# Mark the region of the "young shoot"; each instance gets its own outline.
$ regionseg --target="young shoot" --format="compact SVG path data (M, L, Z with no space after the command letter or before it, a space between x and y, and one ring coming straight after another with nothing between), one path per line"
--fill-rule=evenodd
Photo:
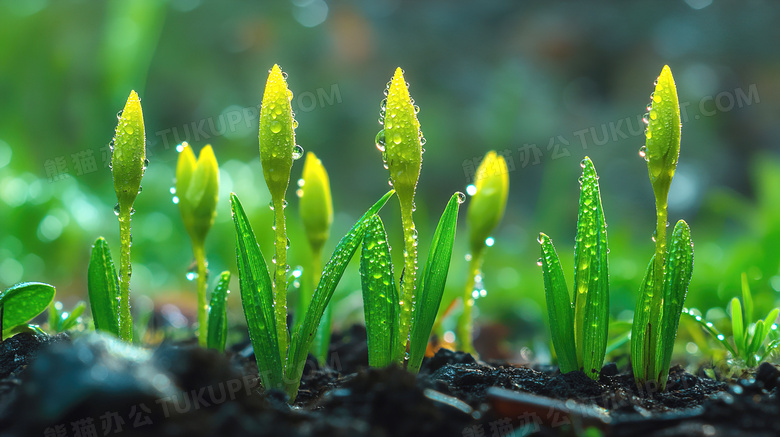
M471 354L476 354L473 345L472 309L483 288L478 278L482 277L481 267L486 248L492 245L494 240L490 236L504 215L508 194L509 184L508 169L505 158L491 150L485 156L476 171L474 185L470 186L468 192L472 195L467 213L467 222L469 229L469 250L468 261L469 265L466 285L463 296L464 308L457 325L457 337L460 343L460 349Z
M19 329L23 329L34 318L45 310L53 302L55 295L55 288L49 284L34 282L25 282L16 284L0 293L0 341L4 340L7 334L15 334Z
M212 147L208 144L202 149L197 161L190 145L185 142L181 144L176 171L176 194L178 199L178 204L184 225L190 237L196 266L195 278L197 282L198 338L200 346L206 347L208 342L208 335L207 318L208 314L207 291L208 265L205 254L205 242L206 236L213 224L215 219L219 188L219 178L218 165Z
M754 321L753 299L747 279L747 275L743 272L741 281L742 297L742 302L735 296L731 302L731 316L732 344L712 322L705 320L693 310L683 310L683 314L687 314L697 322L723 346L731 355L736 362L750 368L754 368L767 359L780 345L780 339L776 337L768 342L771 333L777 331L776 319L780 313L780 309L776 308L771 310L764 319L758 319Z
M118 122L111 145L112 151L111 167L114 181L114 186L118 201L114 210L119 220L120 228L120 243L119 302L118 308L119 316L119 337L126 342L132 342L133 336L133 326L129 300L131 272L130 254L132 242L131 227L131 217L134 213L133 204L141 189L141 180L148 163L146 159L144 124L142 111L139 96L132 90L124 108L118 115Z
M656 85L646 116L646 144L640 150L640 156L647 161L649 177L654 191L657 217L656 229L653 237L655 251L641 285L633 322L631 341L631 358L635 381L641 389L650 382L663 391L666 385L674 342L693 266L693 247L689 227L685 221L679 220L673 230L671 246L667 247L666 229L667 225L667 200L669 189L678 161L680 146L681 125L678 98L675 84L669 66L664 66Z
M321 259L323 247L330 234L330 230L333 220L333 205L328 175L319 158L313 152L308 152L305 159L302 177L298 182L299 212L311 252L310 267L303 272L303 286L299 295L296 313L296 326L303 322L303 316L311 301L315 286L320 279L322 271ZM332 313L331 305L326 308L311 351L321 363L326 361L330 341Z
M608 336L609 317L608 248L605 217L602 209L598 177L592 162L587 156L581 163L583 169L575 245L575 263L573 300L566 284L558 255L551 240L547 235L540 233L541 257L537 264L543 268L544 285L553 344L562 374L581 369L591 379L598 380L606 351Z

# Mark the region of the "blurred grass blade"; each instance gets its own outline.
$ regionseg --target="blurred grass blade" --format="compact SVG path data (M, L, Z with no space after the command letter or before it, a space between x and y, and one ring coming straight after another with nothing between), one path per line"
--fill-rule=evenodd
M650 320L650 316L652 308L654 275L655 271L655 256L653 256L650 261L640 287L639 296L635 310L632 329L631 342L631 359L633 374L638 383L642 384L646 382L648 377L651 363L655 358L649 356L652 337L656 328Z
M403 351L403 344L398 337L399 298L394 279L390 251L384 226L379 216L374 214L369 220L362 243L360 268L361 280L367 335L369 365L373 367L385 367L395 360L402 357Z
M63 313L63 314L58 323L58 332L63 332L67 331L77 324L78 319L84 312L86 308L86 304L83 302L79 302L73 309L70 313Z
M119 294L118 278L107 241L103 237L99 237L94 244L91 254L88 270L88 285L89 301L96 330L107 332L119 337L118 314L118 305L117 298Z
M753 319L753 301L752 296L747 279L747 275L744 271L741 276L741 283L743 303L744 305L745 321L750 324Z
M286 372L287 392L290 397L290 402L293 402L297 394L307 355L324 312L343 273L358 247L362 242L369 219L381 209L395 192L391 190L372 206L355 224L339 242L330 259L324 268L322 274L302 323L294 332L290 346L290 350Z
M211 349L215 349L220 352L224 352L225 348L227 333L227 325L226 302L228 294L228 288L231 277L231 273L227 271L222 272L219 280L211 296L208 320L208 327L207 346Z
M466 195L458 192L452 196L442 214L434 234L423 274L420 278L420 283L418 289L420 294L414 303L414 308L410 339L409 358L407 369L414 373L418 371L421 365L432 329L442 298L449 269L456 229L459 207Z
M745 339L745 331L743 323L742 311L740 302L738 298L734 297L731 302L731 315L733 339L735 344L735 348L738 354L746 350L745 348L746 344Z
M701 316L695 315L690 312L683 312L683 314L687 314L724 347L733 357L737 357L736 351L732 348L731 344L727 341L724 335L711 323L704 320Z
M583 169L575 249L575 283L574 304L575 310L574 335L578 346L578 361L586 375L593 379L598 379L606 351L609 319L609 296L606 224L602 207L597 174L591 160L587 157L580 163Z
M281 389L283 385L283 360L280 356L274 314L274 305L271 282L266 264L258 245L253 231L238 197L234 193L230 196L232 213L236 231L237 243L237 263L239 271L240 294L251 342L253 346L255 355L262 384L265 389Z
M55 288L49 284L34 282L18 283L4 291L0 296L0 312L2 319L0 326L0 341L2 338L2 334L18 326L23 325L45 310L53 301L55 294Z
M752 367L756 364L751 362L755 360L755 356L766 337L765 336L769 333L765 329L765 324L763 320L759 320L754 327L754 335L751 341L746 343L746 348L744 354L747 361L747 365Z
M550 238L545 234L541 233L539 237L541 248L541 266L543 270L544 286L552 340L561 373L567 373L572 371L579 370L575 348L573 324L573 309L569 293L558 255Z
M665 389L675 341L679 325L679 321L692 275L693 263L693 245L688 224L683 220L679 220L675 226L672 235L671 246L666 260L664 284L664 297L662 317L656 354L658 378L661 391Z

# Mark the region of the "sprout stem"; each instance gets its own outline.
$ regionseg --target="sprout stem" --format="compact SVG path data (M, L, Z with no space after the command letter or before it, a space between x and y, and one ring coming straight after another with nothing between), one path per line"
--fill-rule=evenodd
M131 244L131 206L125 205L120 207L120 212L118 217L120 225L120 243L121 247L120 256L120 287L119 306L118 308L120 339L127 342L132 342L133 338L133 322L130 310L129 296L130 282L132 271L130 259Z
M207 275L208 275L204 244L193 244L193 252L195 257L197 272L197 281L196 285L197 289L198 321L199 325L198 332L198 341L200 346L207 347L208 325L207 327L208 305L206 300L207 286Z
M416 231L412 216L413 212L412 199L407 201L401 200L400 202L404 240L404 268L400 304L400 337L403 344L407 345L410 333L417 274L417 250ZM405 359L404 353L400 358L399 364L402 364Z
M660 351L658 351L659 335L661 327L661 313L663 304L664 282L664 270L666 258L666 237L667 217L668 213L667 208L667 201L665 197L656 199L657 221L655 236L655 264L653 282L653 292L650 319L650 346L646 353L645 362L647 371L645 377L655 379L656 375L656 357Z
M280 355L283 365L286 363L288 344L287 309L287 244L286 225L284 211L284 198L273 198L275 237L275 254L274 263L275 267L274 280L274 308L276 317L277 333Z
M458 330L457 334L460 344L460 350L476 356L476 352L473 346L473 323L472 310L475 303L473 294L476 283L476 277L479 273L482 262L483 251L481 249L473 253L469 263L468 275L463 297L464 307L463 312L457 326Z

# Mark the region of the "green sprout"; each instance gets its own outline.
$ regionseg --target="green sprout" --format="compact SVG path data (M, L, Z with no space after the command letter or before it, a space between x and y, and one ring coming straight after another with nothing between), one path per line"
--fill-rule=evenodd
M540 232L541 256L537 264L543 268L544 285L553 345L558 358L560 371L566 373L582 369L591 379L598 379L606 352L609 321L608 247L605 216L602 209L598 177L591 160L587 157L580 163L583 169L575 245L575 267L573 301L570 296L558 255L551 239L546 235Z
M112 154L111 165L114 181L114 186L118 201L114 210L119 219L121 248L120 257L119 292L119 335L122 340L131 342L133 338L133 326L129 298L132 269L130 259L130 254L132 242L131 227L131 217L134 213L133 204L141 189L141 180L148 163L146 159L144 126L142 110L139 98L135 91L131 92L123 111L118 116L118 122L112 142Z
M321 276L322 270L321 261L323 247L330 234L330 228L333 221L333 205L328 175L320 159L314 153L308 152L305 159L302 177L298 182L299 212L311 251L310 268L303 272L303 280L304 284L299 295L296 313L296 324L299 325L303 320L303 316L310 303L315 287ZM329 305L325 311L321 325L317 332L312 351L311 351L320 362L326 361L330 339L330 329L332 318L332 310Z
M62 302L57 301L49 305L49 331L55 333L60 333L65 332L73 328L81 321L80 317L84 312L86 308L86 303L81 301L76 304L71 311L65 311Z
M218 164L211 146L207 145L202 149L197 161L190 145L185 142L181 145L176 172L176 190L179 208L186 229L190 237L195 258L197 283L198 333L199 345L207 346L208 329L207 324L208 305L206 300L208 273L208 265L205 254L205 242L206 236L214 222L218 200L219 182Z
M634 316L631 340L631 358L635 381L639 388L652 381L662 392L665 388L679 321L693 268L693 245L688 224L682 220L678 221L673 230L671 245L667 247L666 231L667 225L667 197L679 157L681 125L678 98L675 84L669 67L665 65L656 83L645 120L647 124L645 145L640 151L640 155L646 160L655 198L657 224L653 239L655 243L655 252L642 282Z
M102 237L98 237L92 249L88 270L88 288L89 300L93 319L96 330L106 332L119 338L120 334L119 328L120 320L118 308L119 287L118 278L107 241Z
M414 198L421 169L424 138L416 115L419 109L411 98L401 69L397 68L393 77L388 84L386 91L387 98L381 103L380 122L384 127L377 135L375 141L377 147L382 153L383 162L390 173L390 184L396 190L400 205L404 239L404 269L399 303L400 307L400 332L409 332L412 316L418 267L417 244L417 232L413 220ZM403 339L404 343L409 339Z
M765 318L754 321L753 300L745 272L743 273L741 282L742 294L742 302L735 296L731 302L731 311L732 345L713 323L705 320L693 310L684 310L683 313L689 315L697 322L725 348L737 362L742 363L749 368L754 368L767 359L780 345L780 339L776 338L772 340L761 350L772 332L776 331L777 327L775 322L780 312L778 308L772 309Z
M14 285L0 293L0 341L4 339L5 333L16 333L17 331L26 327L29 321L45 310L53 301L55 294L55 288L49 284L34 282L26 282Z
M508 195L509 185L508 169L504 157L490 150L481 162L476 172L472 195L467 214L467 221L470 231L468 260L469 264L467 281L463 297L464 309L457 326L457 337L460 342L460 349L471 354L475 354L472 339L472 309L479 294L479 287L476 279L481 276L481 267L486 247L492 244L491 234L500 221L504 214Z
M414 196L421 168L424 139L416 115L419 109L409 95L402 71L399 67L387 88L387 98L381 105L380 121L385 127L376 137L376 146L381 151L385 167L390 171L390 182L398 194L401 210L404 239L404 264L401 293L397 292L385 227L379 217L371 218L363 243L361 257L361 278L368 338L369 365L381 368L394 362L405 367L413 373L419 370L442 298L451 257L459 206L466 199L464 194L456 193L451 197L436 228L423 275L417 278L417 255L418 235L411 217L414 207Z

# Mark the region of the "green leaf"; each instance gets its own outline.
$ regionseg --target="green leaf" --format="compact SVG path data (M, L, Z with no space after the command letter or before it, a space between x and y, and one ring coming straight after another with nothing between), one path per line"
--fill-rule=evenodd
M746 353L745 331L743 322L742 311L739 299L734 297L731 302L731 310L732 332L736 350L738 354Z
M0 339L2 339L2 332L8 332L14 328L25 324L45 310L49 304L53 301L55 294L55 288L49 284L34 282L26 282L17 284L4 291L0 296L0 318L2 322L0 333Z
M652 305L654 287L653 287L655 272L655 256L653 256L650 261L640 287L639 296L635 310L632 329L631 340L631 360L634 377L638 384L642 384L646 382L652 373L650 366L654 366L654 358L651 354L651 344L654 330L658 329L650 320Z
M551 240L546 234L540 233L539 240L541 247L541 266L543 270L544 284L549 323L553 345L558 358L558 362L561 373L568 373L579 369L574 338L573 309L568 289L558 255Z
M290 350L286 372L287 391L290 403L295 400L303 371L307 355L324 312L343 273L363 239L368 222L386 203L396 191L392 190L387 193L364 214L339 242L327 264L326 264L302 323L294 332L290 346Z
M458 192L452 196L442 214L434 234L423 274L420 278L419 290L421 290L420 296L414 303L414 315L411 328L409 358L407 369L414 373L418 372L422 362L434 322L441 302L448 273L457 224L460 203L465 199L465 195Z
M695 315L689 312L682 312L688 315L703 328L707 332L721 344L733 357L737 357L736 351L732 347L730 343L725 339L725 337L712 323L704 321L701 316Z
M207 344L209 348L217 350L222 353L225 349L227 333L227 324L226 303L229 291L228 288L231 277L231 274L228 270L221 273L220 278L211 296L208 321L208 331Z
M584 372L592 379L598 379L606 351L609 319L609 290L607 254L608 250L605 218L602 208L597 174L591 160L587 156L581 163L583 170L575 248L574 336L577 343L578 364L582 366Z
M267 389L283 389L283 360L280 356L274 312L274 305L271 281L266 264L258 245L253 231L238 197L233 192L230 197L233 220L235 225L237 241L237 263L239 272L240 294L251 342L253 346L262 385Z
M367 338L369 365L373 367L387 367L395 359L402 356L404 350L398 334L399 297L394 278L389 246L385 229L379 215L374 215L369 220L362 243L360 269Z
M749 325L753 319L753 308L754 308L752 296L747 279L747 275L744 271L741 276L742 294L743 302L744 306L745 320Z
M103 237L99 237L94 244L91 254L88 270L88 285L89 301L96 330L107 332L119 337L118 306L117 298L119 294L118 278L107 241Z
M666 261L664 276L664 297L662 317L656 354L656 368L660 390L665 390L674 344L677 334L680 319L692 274L693 264L693 245L688 224L681 219L676 224L672 234L671 246Z

